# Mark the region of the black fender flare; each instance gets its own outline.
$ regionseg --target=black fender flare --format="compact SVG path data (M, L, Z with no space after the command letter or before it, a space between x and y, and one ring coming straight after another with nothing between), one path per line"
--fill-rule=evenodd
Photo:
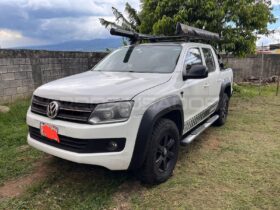
M221 85L221 88L219 96L219 103L217 109L218 111L220 108L222 99L221 101L222 97L223 99L223 94L224 94L226 89L230 87L231 90L232 87L230 86L232 86L230 81L229 80L225 80ZM233 96L232 95L232 92L230 92L229 97Z
M143 164L145 160L149 145L149 138L150 140L152 134L153 128L158 119L172 111L179 111L181 115L182 127L184 126L184 118L183 107L182 102L179 96L169 96L171 97L164 98L151 105L145 112L142 118L138 131L135 144L133 153L129 168L131 170L140 169Z

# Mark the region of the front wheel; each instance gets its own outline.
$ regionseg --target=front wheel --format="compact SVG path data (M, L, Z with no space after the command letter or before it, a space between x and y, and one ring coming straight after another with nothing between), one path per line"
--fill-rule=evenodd
M224 125L226 121L228 113L229 101L229 96L225 93L224 93L222 98L220 102L220 107L218 111L215 113L217 113L219 117L215 123L215 125L220 126Z
M179 146L179 132L177 127L175 123L168 119L160 119L156 124L153 131L149 148L147 154L145 162L141 170L140 178L144 183L151 184L158 184L166 181L172 174L176 164L178 156Z

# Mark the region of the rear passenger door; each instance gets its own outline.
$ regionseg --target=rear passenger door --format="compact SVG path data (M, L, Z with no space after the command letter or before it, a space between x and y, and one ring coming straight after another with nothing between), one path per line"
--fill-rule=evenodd
M208 80L207 85L209 85L209 94L207 100L207 102L208 106L212 105L218 102L219 100L219 95L221 86L221 82L219 79L219 69L217 61L215 58L216 55L212 48L202 47L203 56L205 61L205 65L207 66L208 70Z

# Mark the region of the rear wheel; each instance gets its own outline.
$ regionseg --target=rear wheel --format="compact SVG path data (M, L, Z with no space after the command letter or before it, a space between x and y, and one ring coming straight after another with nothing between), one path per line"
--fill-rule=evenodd
M153 131L149 148L147 154L145 162L141 170L140 176L141 180L145 183L152 184L158 184L166 181L172 174L176 164L178 156L179 144L179 132L177 127L175 123L168 119L161 119L156 124Z
M220 102L220 107L218 111L217 112L217 113L219 117L217 121L216 120L215 125L220 126L224 125L226 121L228 113L229 101L229 96L225 93L224 93L222 98Z

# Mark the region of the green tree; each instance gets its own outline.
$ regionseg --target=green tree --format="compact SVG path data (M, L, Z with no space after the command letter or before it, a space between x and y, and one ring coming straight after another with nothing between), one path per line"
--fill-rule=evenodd
M99 18L101 24L107 28L111 28L112 27L125 30L137 32L139 31L139 27L141 24L141 22L137 12L134 8L133 9L129 3L126 3L125 8L125 12L126 12L128 17L127 18L120 12L116 9L117 8L112 7L112 11L115 17L115 21L113 22L106 20L102 18Z
M176 22L181 22L192 26L201 28L218 33L223 36L222 46L225 51L233 53L240 56L244 56L248 54L255 53L256 46L255 44L258 34L264 34L268 33L267 24L276 21L271 11L271 1L267 0L240 0L236 1L232 0L141 0L142 6L142 10L140 14L141 21L140 30L143 33L148 33L160 35L173 35L175 31Z

